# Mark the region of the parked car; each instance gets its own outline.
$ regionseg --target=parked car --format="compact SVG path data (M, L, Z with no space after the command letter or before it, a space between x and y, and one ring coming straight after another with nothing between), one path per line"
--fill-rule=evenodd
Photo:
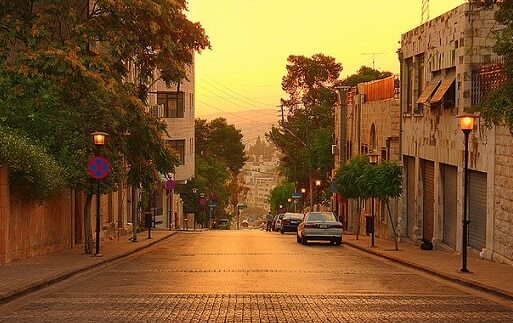
M297 232L298 225L302 222L304 215L305 214L299 213L286 212L281 222L281 227L280 231L282 235L286 232Z
M343 226L341 222L337 221L333 213L331 212L318 212L308 212L301 223L299 224L297 232L297 242L306 245L309 240L326 240L335 245L340 245L342 241L342 236Z
M223 230L229 230L230 228L230 221L227 219L221 219L218 221L217 228Z
M284 215L284 213L280 213L276 215L273 222L272 229L274 231L280 231L281 227L281 222Z

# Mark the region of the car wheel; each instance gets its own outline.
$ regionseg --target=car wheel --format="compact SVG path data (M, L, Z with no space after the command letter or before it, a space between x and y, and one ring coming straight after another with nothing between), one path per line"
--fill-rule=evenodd
M307 240L304 235L303 237L302 235L301 240L301 244L303 245L307 245Z
M296 234L296 237L297 243L301 243L301 239L298 234L297 236Z
M284 234L283 228L281 231L280 229L280 233L283 234Z
M341 245L342 239L340 238L338 238L336 239L334 244L337 246Z

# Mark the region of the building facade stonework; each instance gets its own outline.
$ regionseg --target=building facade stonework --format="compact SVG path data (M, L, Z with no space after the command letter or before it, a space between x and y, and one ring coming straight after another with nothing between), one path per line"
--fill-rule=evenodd
M464 182L464 137L458 123L457 115L472 111L479 102L480 83L476 81L476 72L483 66L501 60L493 53L494 33L499 27L496 23L493 9L480 9L464 4L402 35L399 56L401 67L401 150L405 173L402 220L400 226L402 235L416 242L427 240L438 246L443 246L458 251L462 251L462 233ZM511 151L512 137L508 130L498 127L486 128L483 120L478 119L469 139L469 203L468 214L470 222L468 243L471 250L479 252L486 258L509 262L513 261L511 249L513 241L512 212L513 206L510 192L513 188Z
M335 165L339 164L341 160L349 160L353 157L359 155L367 155L372 152L379 154L379 162L386 161L400 161L400 143L399 139L400 129L400 104L398 94L398 80L394 75L384 79L362 83L347 90L346 99L346 105L335 111L335 129L341 129L335 131L335 140L338 150L341 142L345 139L345 150L341 159L339 150L333 152L337 156ZM358 213L357 202L352 200L347 201L343 196L336 196L339 206L337 210L339 217L349 231L356 232L359 228L359 234L365 234L365 216L372 214L372 203L374 203L375 230L377 237L390 238L393 234L385 205L377 200L368 199L364 202L363 209ZM399 206L399 200L390 203L392 213L397 214ZM340 135L342 129L345 130L345 137ZM345 114L345 119L340 115Z

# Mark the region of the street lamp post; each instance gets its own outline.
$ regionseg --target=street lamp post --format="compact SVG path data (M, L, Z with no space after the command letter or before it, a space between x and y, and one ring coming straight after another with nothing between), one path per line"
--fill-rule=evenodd
M372 221L371 240L371 246L369 247L375 247L375 218L374 201L374 197L372 197L371 202L371 217ZM378 162L379 155L377 152L373 151L367 155L369 159L369 163L373 166L375 166Z
M288 198L287 200L288 204L288 211L291 211L291 208L292 198Z
M320 209L319 192L321 184L322 183L320 179L316 179L318 180L315 180L316 192L316 208L318 212Z
M463 205L462 234L462 266L460 270L461 273L468 273L469 271L467 267L467 254L468 232L468 226L470 222L468 218L468 183L469 179L468 164L468 146L469 136L474 127L474 123L476 116L472 114L465 113L457 116L459 120L460 127L464 134L464 201Z
M302 205L302 210L304 213L305 201L306 188L301 188Z
M96 243L95 256L101 256L100 249L100 179L97 179L96 205ZM93 137L93 142L97 150L97 156L100 157L101 148L105 143L105 137L109 135L104 132L94 132L91 134Z

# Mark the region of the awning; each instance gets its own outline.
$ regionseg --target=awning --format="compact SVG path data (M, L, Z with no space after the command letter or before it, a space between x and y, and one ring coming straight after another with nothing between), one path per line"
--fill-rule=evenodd
M456 75L455 71L450 71L452 72L447 73L444 78L440 86L435 93L430 101L432 103L436 103L440 102L447 91L453 83L455 81Z
M441 75L437 75L430 81L426 88L422 93L420 97L418 98L417 103L423 103L421 104L427 103L427 102L429 98L435 90L436 88L440 83L442 78Z

